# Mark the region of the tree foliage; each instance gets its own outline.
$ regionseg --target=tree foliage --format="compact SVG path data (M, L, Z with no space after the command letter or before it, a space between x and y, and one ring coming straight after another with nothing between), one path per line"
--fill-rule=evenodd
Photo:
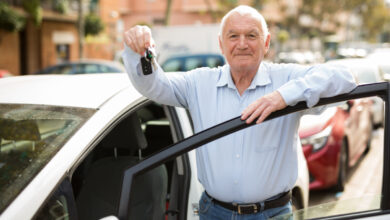
M104 29L104 25L100 17L93 13L89 13L91 14L86 15L84 19L84 34L85 36L92 35L97 35Z
M24 25L25 25L25 19L19 14L14 10L7 5L7 4L0 2L0 29L2 29L11 32L19 31L19 30L23 29Z
M42 20L42 9L40 5L40 0L23 0L23 7L31 16L35 24L38 26L41 24Z
M310 16L314 24L322 24L327 23L336 26L336 27L340 25L337 14L341 12L352 13L356 15L360 16L362 23L362 29L364 37L369 40L373 40L382 30L387 21L389 23L390 14L390 10L386 8L385 4L383 0L329 0L324 1L322 0L302 0L302 7L300 7L298 14L299 16L304 15ZM324 31L318 26L317 31L319 32ZM295 21L295 25L299 25L297 21Z

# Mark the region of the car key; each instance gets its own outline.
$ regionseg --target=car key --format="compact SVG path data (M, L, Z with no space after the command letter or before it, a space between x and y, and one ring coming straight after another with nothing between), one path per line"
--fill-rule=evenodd
M152 65L153 59L154 57L152 52L148 49L146 49L144 57L141 57L141 62L142 70L144 75L148 75L152 73L153 72Z

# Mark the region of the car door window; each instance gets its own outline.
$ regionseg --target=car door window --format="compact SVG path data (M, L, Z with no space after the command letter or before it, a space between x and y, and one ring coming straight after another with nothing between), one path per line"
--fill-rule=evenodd
M348 148L347 152L355 155L359 155L360 159L353 161L357 158L347 158L349 168L347 176L347 180L351 185L346 185L343 191L333 191L331 200L323 200L321 204L315 205L310 209L300 210L294 213L294 218L326 218L330 216L335 219L352 217L376 215L381 213L381 210L388 210L390 202L388 193L389 191L389 169L381 170L381 167L388 167L389 163L388 159L381 161L381 158L386 158L389 154L389 150L383 147L383 143L388 141L389 130L388 132L386 125L384 131L378 131L378 134L373 134L376 138L377 144L371 141L369 145L361 141L362 147L357 144ZM198 133L173 146L168 149L146 159L139 164L127 170L124 177L125 183L122 190L124 193L126 188L131 188L134 179L140 174L157 166L167 159L176 157L182 153L193 149L203 144L244 128L249 127L238 117L229 121ZM320 103L325 104L344 102L344 104L338 105L339 110L352 117L363 117L366 113L363 106L359 106L361 100L348 100L346 95L333 98L321 99ZM370 91L377 91L384 100L388 100L388 93L387 84L383 83L373 85L361 86L354 90L350 95L356 97L360 95L365 98L371 95ZM281 114L291 112L306 108L305 103L300 103L295 106L273 113L268 118L269 121ZM133 211L125 208L127 198L132 195L122 195L122 202L119 209L119 217L123 218ZM344 122L352 126L360 126L372 129L369 123L361 120L353 122ZM357 168L365 167L363 172L358 172ZM343 146L343 140L348 139L341 136L340 139L342 141L340 146ZM364 138L373 140L369 133ZM385 179L380 175L383 170L386 175ZM362 184L357 189L355 185L358 182ZM333 141L333 137L328 136L326 139ZM291 216L280 216L282 220ZM304 143L311 145L318 142ZM321 146L316 151L321 153ZM319 129L321 135L326 134ZM320 172L327 172L327 170L320 170ZM335 157L334 160L339 160L339 157ZM365 165L368 160L370 161L367 166Z
M137 165L146 158L160 151L169 145L173 144L178 137L170 121L170 114L167 107L150 102L148 102L120 119L95 147L73 173L72 184L75 195L79 219L96 219L111 215L116 215L116 211L119 203L119 198L122 181L122 175L124 170L128 167ZM138 211L132 212L131 219L147 219L164 218L166 214L167 208L172 200L170 193L173 187L172 181L176 187L180 187L175 181L176 173L175 169L176 159L168 161L143 174L135 181L134 190L135 195L131 200L129 205ZM90 210L98 210L91 213Z

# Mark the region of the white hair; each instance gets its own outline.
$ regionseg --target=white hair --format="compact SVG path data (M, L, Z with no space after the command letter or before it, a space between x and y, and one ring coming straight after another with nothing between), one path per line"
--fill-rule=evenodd
M255 9L249 6L245 5L240 5L231 10L223 17L221 21L219 35L222 41L222 35L223 29L225 25L227 18L228 18L235 13L239 13L242 16L248 15L253 18L260 22L261 26L264 36L264 40L266 40L266 38L269 33L268 29L267 24L263 16Z

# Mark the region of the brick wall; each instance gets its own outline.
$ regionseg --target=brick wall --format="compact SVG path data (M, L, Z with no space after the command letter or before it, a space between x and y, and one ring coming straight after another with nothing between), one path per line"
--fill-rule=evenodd
M78 60L79 56L78 39L77 26L75 23L69 22L43 21L41 28L41 67L43 68L48 66L57 64L57 58L56 45L53 39L55 32L65 32L70 34L74 37L72 43L69 43L69 55L70 61Z
M9 71L10 72L14 75L20 75L20 60L19 56L20 52L19 45L19 37L18 33L12 33L1 30L0 31L0 69L4 69Z

